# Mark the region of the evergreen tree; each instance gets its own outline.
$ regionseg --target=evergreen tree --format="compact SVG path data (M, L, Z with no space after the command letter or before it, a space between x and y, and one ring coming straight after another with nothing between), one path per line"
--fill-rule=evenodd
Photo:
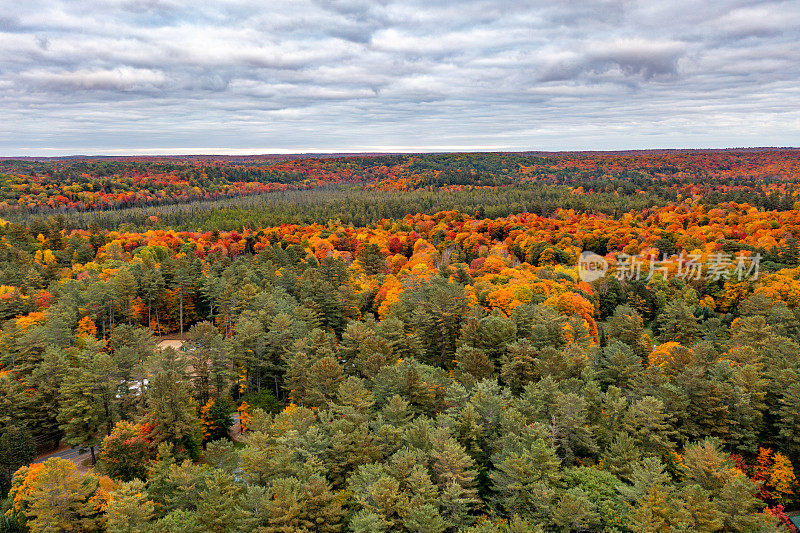
M156 348L156 342L149 329L137 328L123 324L115 327L109 340L109 346L112 355L114 379L118 382L117 391L119 413L121 418L131 418L140 413L144 406L144 393L146 372L145 367L146 363L151 357Z
M663 311L658 317L656 323L659 333L659 337L662 342L678 342L685 346L689 346L699 338L700 331L697 319L694 314L694 309L688 305L682 300L673 300L667 304Z
M440 277L435 277L428 283L423 285L415 291L404 291L401 296L401 310L404 320L412 324L416 328L426 345L430 357L442 367L449 367L454 355L461 318L466 314L468 306L463 287L456 283L452 283Z
M160 322L158 312L158 303L166 286L161 270L155 262L150 257L145 257L140 272L139 284L148 307L148 329L155 319L156 332L160 334Z
M384 272L386 268L385 263L385 258L380 246L375 243L370 243L364 247L358 257L359 261L362 265L364 272L368 275L375 275Z
M485 351L468 346L460 346L456 351L455 357L456 363L456 371L460 382L469 388L479 381L491 377L495 370L495 364L489 358Z
M108 505L106 509L107 521L107 530L111 533L148 533L153 530L152 520L155 514L155 503L147 499L144 481L134 480L121 483L110 495Z
M527 339L523 339L507 346L507 354L503 357L500 375L505 383L515 392L521 391L524 386L534 380L538 375L538 354L534 347L533 343Z
M624 422L624 429L634 440L637 444L638 448L646 454L651 454L659 456L673 449L675 445L672 439L674 432L670 425L670 418L664 407L664 403L660 400L651 396L647 396L631 405L625 415Z
M196 512L198 521L202 524L205 531L220 533L247 531L248 519L248 513L241 503L244 496L244 487L236 482L231 475L216 471L206 483L206 487L202 490Z
M361 510L355 515L350 522L349 529L350 533L382 533L388 531L388 528L382 517L377 513L365 510Z
M148 389L147 400L147 405L149 412L148 421L152 426L151 437L154 443L168 442L177 448L181 446L191 454L195 451L201 430L196 408L188 386L183 378L182 365L178 360L174 350L167 348L158 362Z
M437 508L430 504L420 506L411 508L406 519L404 521L404 526L409 532L418 533L442 533L448 529L448 524L441 516Z
M60 392L58 419L65 436L65 440L73 446L84 446L90 448L93 465L96 461L95 448L105 435L110 434L114 418L112 402L114 385L110 377L110 360L107 354L97 351L97 345L90 345L87 350L78 354L71 372L67 373Z
M784 444L785 448L789 453L794 462L800 461L800 431L797 430L800 425L800 380L795 380L784 392L781 396L777 409L778 419L777 424L779 437Z
M205 406L201 410L201 420L203 428L203 441L206 442L230 438L230 431L233 424L233 418L230 414L235 411L235 405L227 398L219 398L215 399L209 399Z
M194 286L197 277L198 265L197 261L193 260L184 253L180 253L174 259L171 264L172 284L178 291L179 295L179 332L182 339L184 332L184 306L187 295Z
M555 485L560 479L560 464L553 450L542 440L538 440L519 453L513 452L502 458L498 457L493 461L496 469L490 473L497 503L506 515L517 514L539 520L549 516L551 506L555 497Z
M614 310L613 316L609 318L607 326L607 333L608 337L619 341L629 346L640 359L645 358L649 352L651 343L644 331L644 324L642 316L635 309L628 305L619 305Z
M5 426L0 433L0 494L5 495L10 487L13 473L19 468L32 462L36 454L35 446L30 433L26 430L17 426Z
M192 326L187 335L187 339L182 348L182 353L191 369L189 377L198 404L203 405L211 398L226 395L235 375L231 368L231 362L230 355L221 335L210 322L201 322Z
M613 339L606 347L595 349L596 357L594 363L598 376L598 380L605 386L614 385L623 389L631 386L636 375L642 371L642 360L629 345Z

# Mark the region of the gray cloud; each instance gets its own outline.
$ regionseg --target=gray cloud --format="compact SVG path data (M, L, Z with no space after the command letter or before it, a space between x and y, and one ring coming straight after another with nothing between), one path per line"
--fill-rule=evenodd
M533 0L511 1L461 0L297 0L289 2L158 0L44 0L34 3L0 0L0 155L145 152L226 152L474 149L592 149L800 144L800 5L793 1L722 0L702 4L692 0L653 2L646 0Z

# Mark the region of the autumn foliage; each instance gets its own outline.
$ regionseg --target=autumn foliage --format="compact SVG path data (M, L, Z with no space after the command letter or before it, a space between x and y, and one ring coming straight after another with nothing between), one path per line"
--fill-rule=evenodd
M787 512L799 504L797 470L800 460L800 216L800 153L794 149L593 153L414 154L347 157L146 158L0 162L0 241L0 429L14 428L15 442L48 443L63 440L94 450L102 440L98 463L87 475L60 459L24 467L14 473L8 517L35 532L64 519L80 530L431 531L439 532L578 531L759 531L788 525ZM591 252L609 270L592 280L578 266L583 252ZM687 259L716 269L690 276L683 270ZM275 222L256 223L263 207ZM230 431L237 414L242 432ZM135 212L136 220L111 224Z

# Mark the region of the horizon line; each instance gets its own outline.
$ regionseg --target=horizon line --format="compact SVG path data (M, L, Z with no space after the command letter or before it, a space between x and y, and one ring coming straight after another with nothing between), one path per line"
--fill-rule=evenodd
M352 150L315 149L301 150L270 149L258 150L222 148L136 149L118 149L100 150L96 152L66 153L59 155L47 155L43 153L31 155L14 154L10 155L0 154L0 160L127 158L153 157L170 158L190 157L194 158L223 157L270 157L293 156L307 157L324 156L363 156L468 153L518 153L541 154L588 154L646 152L674 152L679 151L690 152L761 151L797 150L800 146L755 146L660 148L581 149L554 150L492 146L486 147L468 146L452 147L431 147L423 148L401 147L376 147L372 149ZM60 149L44 149L55 151Z

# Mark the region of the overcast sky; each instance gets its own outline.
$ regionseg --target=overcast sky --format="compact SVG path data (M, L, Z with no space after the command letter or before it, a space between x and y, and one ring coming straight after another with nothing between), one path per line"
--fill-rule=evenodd
M266 153L324 151L405 151L535 149L549 150L800 145L800 3L733 0L547 0L530 2L330 0L269 2L173 0L86 0L52 1L0 0L0 155L192 153Z

